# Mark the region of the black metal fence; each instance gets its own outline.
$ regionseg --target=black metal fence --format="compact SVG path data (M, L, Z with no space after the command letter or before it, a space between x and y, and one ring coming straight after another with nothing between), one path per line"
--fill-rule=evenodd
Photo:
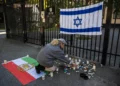
M6 23L7 35L8 38L15 38L20 39L21 37L23 41L31 43L40 45L44 45L48 43L54 38L64 38L67 42L68 43L65 48L65 53L88 59L95 61L102 62L100 63L108 65L118 67L120 67L120 19L116 19L119 13L119 9L115 6L119 7L119 2L118 4L117 0L114 2L116 0L108 0L108 2L104 2L103 19L102 35L100 36L91 36L77 35L73 35L59 34L60 30L59 29L59 8L66 8L81 7L89 5L99 2L103 0L28 0L26 1L22 0L19 2L14 2L9 4L3 0L4 4L4 10ZM114 17L113 19L113 15L115 15ZM117 5L116 6L116 2L117 2Z

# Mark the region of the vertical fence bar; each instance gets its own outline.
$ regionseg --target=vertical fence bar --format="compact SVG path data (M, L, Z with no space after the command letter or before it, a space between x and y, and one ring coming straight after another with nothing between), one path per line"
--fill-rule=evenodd
M81 40L82 38L80 34L79 38L80 36L80 46L79 50L79 54L80 58L82 56L81 53L81 52L83 49L80 49L81 48L82 48L81 45L82 41ZM79 1L80 3L81 5L81 0Z
M81 36L80 35L78 36L79 42L79 49L78 52L79 50L79 55L78 56L80 57L81 45ZM79 0L79 4L82 2Z
M35 4L35 9L36 7L35 12L35 18L34 25L35 23L34 34L34 42L36 45L36 34L37 22L37 14L36 9L37 9ZM34 1L36 2L37 0Z
M34 24L33 29L33 33L32 31L33 37L33 43L35 43L35 35L36 23L36 19L35 21L36 16L35 9L37 7L34 7L33 11L34 9L34 18L35 16L33 23ZM32 2L33 6L35 5L36 6L32 0L33 4ZM35 1L36 1L37 0L35 0Z
M67 38L67 54L71 54L68 52L69 51L69 47L68 49L69 45L69 36L67 34L66 40ZM65 0L65 4L64 8L66 8L66 5L67 1Z
M120 67L120 59L119 61L119 69Z
M112 37L111 43L112 42L111 44L110 53L109 61L109 65L112 65L110 64L111 62L111 56L113 48L113 44L114 40L113 42L114 38L115 28L116 19L117 17L117 13L115 13L115 18L113 30ZM110 27L110 29L111 29L111 28ZM118 40L119 40L119 39L118 38ZM117 47L116 48L117 50Z
M70 53L71 55L72 48L72 44L71 39L72 41L72 35L70 35L70 47L69 45L70 49ZM73 3L72 0L68 0L68 8L71 6L72 6ZM72 4L69 5L70 2Z
M74 36L74 43L75 42L76 42L76 43L75 43L74 44L75 48L75 54L73 55L77 56L77 41L76 37L76 33ZM77 7L77 4L78 0L75 0L75 7Z
M32 26L32 22L33 24L32 17L33 19L32 15L33 15L29 10L29 14L31 14L30 22L29 23L29 28L30 28L29 32L30 30L29 34L30 42L32 42L32 34L31 36L32 28L31 30ZM30 2L32 3L32 1ZM33 6L34 5L32 5L32 6Z
M46 34L48 31L48 41L46 42L50 42L51 38L50 40L50 28L48 26L50 24L46 24L47 26L47 27ZM48 0L45 0L45 8L46 10L46 6L48 6L48 2L47 4ZM47 13L45 13L46 15L45 19L46 17L46 22L47 20ZM47 11L45 11L45 12L46 12Z
M103 48L102 57L101 64L105 65L106 64L107 54L108 45L109 39L109 34L110 30L109 30L111 27L110 28L111 24L112 11L113 7L113 0L108 0L108 6L107 15L105 29L105 33L104 37Z
M70 37L70 43L72 54L73 56L74 54L74 47L73 38L73 34L71 34ZM73 2L73 0L70 1L72 2L70 6L68 1L69 8L72 8L72 5L76 3ZM72 18L72 15L71 16ZM72 26L72 25L71 24L71 26Z
M52 38L52 30L51 26L47 28L51 29L50 30L50 42ZM49 2L49 7L51 7L51 0ZM49 13L49 8L48 11ZM49 23L49 21L47 22ZM50 25L51 24L49 24L49 25Z
M67 52L70 56L71 54L71 47L69 45L69 35L67 38ZM65 0L65 8L68 8L70 4L69 5L69 0ZM70 52L69 53L69 51L70 51Z
M62 33L60 37L63 38L64 36ZM62 0L58 0L58 3L62 2L60 1ZM59 7L60 9L60 4L58 5ZM67 24L67 22L64 23Z
M89 49L90 48L90 43L91 43L91 41L89 41L89 38L91 40L92 37L90 35L89 36L87 36L88 38L87 38L87 48L86 49L88 49L88 50L86 50L86 55L88 55L89 57L86 56L86 59L90 59L91 58L91 55L89 55L91 51L90 51L91 49ZM88 5L88 4L91 5L91 0L86 0L86 5ZM90 25L90 19L88 20L89 21L88 25ZM89 16L90 16L90 13L89 13ZM90 42L90 43L89 43Z
M94 54L93 61L95 61L96 57L96 46L97 42L96 44L97 38L97 36L95 36L95 43L94 50Z
M83 38L84 39L83 42L83 57L85 57L86 59L87 58L87 54L86 53L86 57L85 56L85 50L87 52L87 49L86 42L89 42L86 40L88 40L87 37L89 37L84 35ZM87 0L84 2L83 0L82 3L86 5L85 6L89 5L87 3L89 2ZM86 14L85 17L86 19ZM84 26L85 28L85 23ZM89 43L87 43L87 44L88 44Z
M92 59L93 61L95 60L96 36L91 36L94 37L92 41L92 46L95 40L95 45L91 47L94 47L92 48L94 50L93 52L93 55L92 55L93 56ZM93 2L95 4L96 2L95 0ZM95 17L93 17L93 20L95 19ZM94 14L93 15L94 16ZM94 21L93 21L94 22ZM94 55L94 56L93 55Z
M75 51L76 47L75 43L76 45L75 41L76 43L75 37L75 33L73 36L72 34L72 38L73 48L73 54L75 57ZM74 0L74 5L75 3L74 7L76 8L76 0ZM74 16L75 16L75 15L74 14ZM74 37L74 38L73 39L73 37Z
M57 22L56 28L57 26L57 33L56 31L57 36L57 40L59 38L60 34L59 35L60 27L60 23ZM57 11L59 8L57 8L57 1L59 0L56 1L54 0L55 4L55 16L56 18L56 14L58 18ZM57 20L56 19L56 21L57 21Z
M41 15L40 4L40 0L38 0L38 6L39 14L39 18L38 27L39 25L38 29L37 40L39 45L41 45L40 42L40 32L41 20Z
M91 42L90 49L92 50L92 42L93 36L91 36ZM91 50L90 52L90 61L91 59L91 55L92 51ZM90 0L90 5L92 1Z
M98 63L100 59L100 55L101 49L100 51L101 46L100 48L101 44L102 37L100 36L99 44L99 48L98 57L98 61L97 59Z
M89 57L88 52L90 50L87 50L88 48L88 41L89 43L88 39L89 41L89 36L87 36L87 41L86 50L86 60L87 58L87 54ZM86 5L88 5L88 0L86 0ZM87 20L90 21L90 20L91 19ZM90 16L90 13L89 14Z
M101 45L102 35L100 37L99 43L99 47L98 58L97 60L99 63L100 59L100 54L101 50L99 49L101 49ZM105 10L104 4L103 6L103 13L102 17L103 15L102 19L103 17L102 22L102 28L103 28L103 20L105 17L104 18L105 13L104 9ZM103 33L102 32L102 34L103 34ZM101 30L102 30L102 29L101 29Z
M63 6L59 8L65 8L66 0L64 0L62 3L62 0L59 1L63 4L60 6ZM68 47L69 46L65 46L64 50L66 51L64 52L68 54L68 49L67 51ZM64 34L66 42L67 41L68 43L68 39L67 34ZM68 44L67 43L67 45L68 45Z
M94 51L94 55L93 59L95 62L96 56L96 52L97 40L97 38L99 37L95 36L95 42ZM97 23L95 24L99 25L98 24L99 12L97 12L98 16L97 19ZM101 0L99 0L99 1L100 1ZM97 35L97 34L96 33L96 35ZM98 51L98 53L99 53L99 52Z
M42 43L43 47L45 44L45 22L42 27L43 31L42 38L41 36L42 40L41 39ZM41 0L41 6L42 4L41 8L42 6L42 11L46 10L44 8L44 0ZM46 20L45 19L45 21L46 21Z
M23 0L21 0L21 4L22 12L22 18L23 30L24 35L23 33L24 36L23 39L24 43L27 42L27 34L26 21L25 8L25 1Z
M37 23L36 36L36 44L40 44L38 43L38 39L39 27L40 26L39 23L40 23L39 18L39 13L37 13L37 19L38 17L37 21L38 19ZM37 4L38 2L37 6L38 12L39 10L39 0L37 0Z
M46 12L45 10L46 14L45 12L46 16L47 25L47 29L49 34L49 43L51 40L51 28L49 27L48 14L48 9L49 11L48 7L50 7L50 1L48 0L46 0L46 4L45 2L46 6L45 8ZM49 3L48 4L48 2L49 2Z
M58 33L58 29L56 25L57 24L59 23L55 20L55 23L53 23L53 27L55 28L55 38L59 39L58 38L58 35L57 37ZM55 16L56 12L56 10L55 6L56 8L55 4L55 0L53 0L53 2L54 6L53 4L54 10L54 14L55 18L53 19L56 19L56 14Z
M93 39L94 41L93 37L94 37L92 34L91 39L91 50L93 50ZM91 57L95 57L91 55L93 54L92 53L96 51L91 51L90 52L90 61L91 59ZM93 0L93 4L95 4L95 0ZM94 20L94 13L93 15L93 20ZM92 58L92 59L93 60L95 58ZM94 22L94 21L93 21L93 22Z
M33 1L31 1L32 7L32 14L31 12L32 15L31 22L30 26L32 27L31 30L31 34L30 32L31 37L31 41L33 44L33 40L34 40L32 35L33 29L34 28L33 25L34 21L33 20Z
M57 10L56 8L57 12L58 12L59 7L58 9L57 5L58 7L58 0L56 2L56 6ZM58 38L60 38L61 34L59 34ZM58 26L60 30L60 23ZM56 13L56 14L57 14L57 13Z
M84 51L85 47L84 49L85 41L85 35L82 35L83 46L82 53L82 58L84 58ZM84 5L84 0L82 0L82 8ZM82 17L83 17L83 16L82 15ZM84 26L85 28L85 25Z
M43 46L45 45L45 26L44 26L44 23L42 22L42 18L40 18L41 20L40 20L42 22L42 24L40 24L40 41L41 43L40 44ZM44 0L39 0L39 5L41 6L39 8L40 9L40 15L41 15L41 11L44 11ZM46 5L46 4L45 5ZM41 16L40 16L41 17Z
M3 6L4 12L3 10L4 14L4 21L6 32L6 37L9 38L10 38L10 30L8 26L7 13L6 9L6 5L5 0L2 0L3 4Z
M48 22L48 27L47 28L49 31L49 43L51 40L51 27L50 29L49 24ZM46 1L49 2L49 7L51 3L48 1L48 0ZM47 4L46 2L47 6L48 6L48 3Z
M51 37L53 40L55 33L54 35L54 30L52 29L54 29L52 25L51 28ZM51 8L53 7L53 3L52 5L53 0L50 0L50 8ZM50 9L49 10L50 12ZM52 10L53 10L54 9L52 9ZM49 23L50 23L50 22L49 21Z
M34 8L35 14L34 13L35 17L35 21L34 22L35 25L34 28L35 26L34 31L34 42L36 45L36 33L37 21L37 15L36 8L36 4L35 6L35 10ZM36 0L35 1L36 3Z

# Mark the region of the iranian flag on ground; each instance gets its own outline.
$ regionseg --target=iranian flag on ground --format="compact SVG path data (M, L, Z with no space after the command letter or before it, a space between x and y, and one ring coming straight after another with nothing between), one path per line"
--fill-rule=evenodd
M46 73L42 72L39 74L36 73L35 66L38 65L38 62L34 59L30 57L26 56L26 57L19 58L15 60L10 61L5 64L3 62L3 66L7 69L9 70L7 71L9 71L24 85L25 85L32 81L33 81L45 75L45 74Z

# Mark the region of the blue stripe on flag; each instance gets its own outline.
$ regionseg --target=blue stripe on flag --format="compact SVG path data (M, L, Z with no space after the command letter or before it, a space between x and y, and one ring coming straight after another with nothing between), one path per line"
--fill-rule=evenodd
M60 28L60 31L69 32L73 33L78 32L100 32L100 27L94 27L92 28L79 29L72 29L68 28L70 29L64 28Z
M102 10L102 5L100 5L100 6L87 9L83 10L73 11L60 11L60 15L74 15L83 14L90 13L100 10Z

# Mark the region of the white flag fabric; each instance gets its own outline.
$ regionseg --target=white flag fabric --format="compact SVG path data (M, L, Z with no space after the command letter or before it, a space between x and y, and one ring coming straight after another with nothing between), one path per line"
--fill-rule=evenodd
M102 33L101 29L102 23L102 14L103 2L102 2L92 5L84 7L76 8L64 9L60 9L60 33L67 34L74 34L89 35L101 35Z

